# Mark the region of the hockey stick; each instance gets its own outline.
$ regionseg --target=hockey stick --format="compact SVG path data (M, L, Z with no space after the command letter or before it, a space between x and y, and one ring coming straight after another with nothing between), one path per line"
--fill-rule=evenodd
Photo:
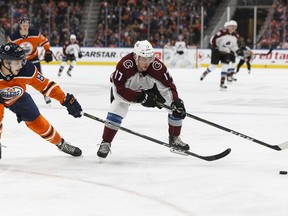
M275 150L280 151L285 149L288 148L288 141L280 144L278 145L271 145L269 144L254 138L244 134L231 129L225 127L209 121L196 116L186 112L186 116L187 116L198 121L200 121L213 126L217 128L225 131L230 133L248 140L259 144ZM170 110L172 110L172 108L170 106L157 102L158 105Z
M121 130L129 133L143 138L161 145L171 148L172 146L169 144L153 138L146 135L142 134L139 133L126 128L125 127L117 126L102 119L87 113L83 112L81 112L82 115L89 118L105 124L109 124L110 125L118 128ZM229 148L222 152L218 154L208 156L204 156L188 151L183 151L183 150L173 146L173 149L175 149L180 152L206 161L212 161L220 159L228 155L231 151L231 149Z
M267 53L254 53L251 55L268 55L273 51L273 47L272 49L271 47Z

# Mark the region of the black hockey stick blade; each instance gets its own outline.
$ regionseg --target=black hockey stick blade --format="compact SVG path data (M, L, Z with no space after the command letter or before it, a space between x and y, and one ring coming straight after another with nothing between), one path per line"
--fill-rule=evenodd
M272 49L271 47L267 53L253 53L253 55L266 55L264 56L271 54L272 50L273 52L273 47Z
M268 55L273 51L273 48L270 48L268 52L265 54Z
M201 122L208 124L217 128L223 130L227 132L243 138L248 140L259 144L266 147L279 151L283 150L288 148L288 141L280 144L278 145L271 145L269 144L254 138L244 134L231 129L225 127L209 121L196 116L186 112L186 116ZM167 109L172 110L172 109L170 106L160 103L157 102L159 106L161 106Z
M171 145L165 142L158 140L146 135L136 132L124 127L120 126L120 127L106 121L102 119L87 113L83 112L81 112L82 115L89 118L105 124L109 124L110 125L118 128L118 129L143 138L153 142L164 146L169 148L173 147ZM207 161L212 161L220 159L228 155L231 151L231 149L229 148L222 152L218 154L208 156L204 156L194 153L190 151L184 151L181 149L173 146L174 149L182 153Z
M198 154L188 151L184 151L185 154L193 156L201 159L207 161L212 161L220 159L226 156L231 152L231 148L229 148L227 149L222 152L218 154L207 156L198 155Z

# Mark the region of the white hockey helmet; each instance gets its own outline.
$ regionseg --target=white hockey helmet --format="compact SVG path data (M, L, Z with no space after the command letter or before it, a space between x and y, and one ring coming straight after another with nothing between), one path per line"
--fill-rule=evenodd
M229 22L229 26L233 26L237 27L238 25L236 21L234 20L230 20Z
M151 43L146 40L142 40L144 41L137 41L134 46L134 50L133 52L135 53L137 60L139 56L146 58L152 58L150 57L154 58L154 50L151 44Z
M229 21L226 21L224 25L224 29L225 27L227 29L229 25Z
M70 40L76 40L76 35L75 34L71 34L70 36Z

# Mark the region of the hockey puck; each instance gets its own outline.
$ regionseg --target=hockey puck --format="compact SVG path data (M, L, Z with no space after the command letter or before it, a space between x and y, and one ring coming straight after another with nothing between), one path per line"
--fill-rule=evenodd
M287 175L287 171L280 171L279 174L283 175Z

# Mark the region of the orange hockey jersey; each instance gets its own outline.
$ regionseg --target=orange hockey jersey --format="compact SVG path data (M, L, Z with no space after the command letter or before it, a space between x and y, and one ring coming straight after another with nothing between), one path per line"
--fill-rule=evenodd
M23 66L18 74L10 81L6 81L2 73L0 73L0 97L5 101L5 106L9 107L19 99L23 95L26 90L26 85L29 85L33 87L44 95L53 98L57 100L62 104L65 98L65 94L59 86L55 82L51 81L43 76L38 70L31 62L27 61L27 63ZM0 122L2 121L4 113L4 107L2 103L0 103Z
M45 50L50 50L50 44L47 38L42 34L38 31L32 28L29 28L28 36L25 38L23 38L20 34L19 30L15 32L9 37L8 38L8 42L12 42L17 44L21 47L22 47L26 54L26 56L27 60L31 60L38 56L38 52L37 47L42 45Z

